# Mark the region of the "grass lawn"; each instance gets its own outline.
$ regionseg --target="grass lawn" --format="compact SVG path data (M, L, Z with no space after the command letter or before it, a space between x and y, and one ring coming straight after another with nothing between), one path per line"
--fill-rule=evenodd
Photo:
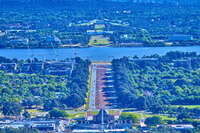
M82 45L79 43L77 44L62 44L61 47L80 47Z
M29 109L25 110L29 113L31 113L29 114L33 117L40 116L44 116L48 114L48 112L35 109Z
M171 106L176 108L181 107L190 109L199 108L200 108L200 105L171 105Z
M36 109L27 109L27 112L32 113L39 113L42 112Z
M130 115L136 116L138 119L142 119L143 118L143 114L142 113L138 113L128 112L121 112L121 115L127 116Z
M90 97L91 93L90 95L91 87L92 74L92 70L93 69L89 68L89 73L90 71L88 85L88 89L86 101L86 104L84 105L85 109L89 109L90 99Z
M89 23L85 23L77 24L77 26L87 26L91 23L87 22Z
M171 42L166 42L165 45L170 46L174 44Z
M91 111L90 113L93 115L97 115L99 111ZM115 114L117 112L115 111L109 110L108 114L109 113L111 115Z
M99 114L98 113L98 111L90 111L90 114L95 115Z
M154 115L148 114L144 114L145 118L150 117L157 116L161 118L163 120L176 120L176 118L171 118L165 115Z
M98 35L96 36L91 36L90 40L88 44L88 45L93 46L105 46L110 44L112 42L108 40L110 39L107 37L102 36L104 35Z
M79 113L68 113L68 114L67 118L71 119L78 118L85 117L86 113L85 112L81 112Z
M116 26L128 26L128 24L124 24L116 23L109 23Z
M151 114L139 113L127 112L123 112L120 114L125 115L133 115L137 117L139 119L151 117L156 116L158 116L162 118L162 120L176 120L176 118L171 118L165 115L161 115Z
M0 113L0 118L3 118L4 117L1 111Z
M96 30L96 32L103 32L103 30L99 29L100 30Z
M95 27L95 29L101 29L105 28L105 25L96 24Z
M111 115L116 114L116 111L110 110L109 113Z

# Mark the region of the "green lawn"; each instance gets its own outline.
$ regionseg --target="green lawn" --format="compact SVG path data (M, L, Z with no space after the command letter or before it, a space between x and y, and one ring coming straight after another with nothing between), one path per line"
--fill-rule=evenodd
M68 114L67 118L71 119L75 118L79 118L87 116L86 115L86 113L85 112L81 112L79 113L68 113Z
M123 24L115 23L109 23L116 26L129 26L127 24Z
M79 26L87 26L91 23L87 22L89 23L85 23L77 24Z
M199 108L200 108L200 105L170 105L173 107L177 107L175 108L181 107L190 109Z
M101 29L105 28L105 25L100 25L96 24L95 27L95 29Z
M109 113L110 114L112 115L116 113L116 111L114 111L110 110Z
M95 115L99 114L98 113L98 111L91 111L90 114Z
M90 72L88 84L88 89L86 101L86 104L84 105L85 109L89 109L90 99L91 83L92 78L91 80L92 76L92 72L91 67L89 71L90 71Z
M30 117L42 116L46 116L44 115L48 114L48 112L39 110L37 109L26 109L26 111L32 116Z
M176 120L176 118L171 118L165 115L149 114L141 113L125 112L123 112L120 114L127 115L133 115L137 117L139 119L151 117L156 116L158 116L162 118L162 120Z
M115 114L117 112L115 111L109 110L108 114L109 113L111 115ZM98 113L98 111L91 111L90 113L93 115L97 115Z
M140 119L144 116L143 115L142 113L138 113L128 112L121 112L121 115L127 116L130 115L136 116L139 120Z
M161 117L162 120L176 120L176 118L171 118L165 115L157 115L151 114L153 115L149 114L144 114L145 118L150 117L156 116Z
M101 35L96 35L98 36L91 36L90 40L88 44L88 45L93 46L105 46L111 43L112 42L110 42L108 37L105 37Z

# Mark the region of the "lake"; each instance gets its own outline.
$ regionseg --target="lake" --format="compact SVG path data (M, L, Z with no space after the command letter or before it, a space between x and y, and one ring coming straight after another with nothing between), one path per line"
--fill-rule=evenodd
M141 57L145 55L149 55L156 54L163 55L168 52L171 51L175 51L192 52L196 52L200 55L200 46L190 46L188 47L141 47L121 48L106 47L100 48L95 47L89 48L74 48L54 49L0 49L0 56L3 56L9 58L13 58L24 59L33 58L35 57L43 60L46 59L60 59L71 58L75 57L75 55L85 59L87 58L93 61L109 61L113 59L114 58L119 58L125 56L136 56L134 55Z

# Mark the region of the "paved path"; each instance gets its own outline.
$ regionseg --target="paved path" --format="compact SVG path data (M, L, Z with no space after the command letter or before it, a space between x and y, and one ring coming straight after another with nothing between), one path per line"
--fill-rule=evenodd
M95 99L96 104L95 104L97 109L100 109L106 106L109 103L105 100L107 100L105 96L105 93L103 89L105 86L105 80L104 78L106 77L105 74L108 68L108 65L106 64L99 64L98 66L97 64L96 76L97 74L96 81L96 101Z
M90 103L90 108L91 110L95 110L96 109L95 105L95 101L96 87L96 65L92 64L91 68L92 70L92 75L91 84L91 88Z
M112 75L108 75L106 75L110 73L111 74L111 64L109 63L92 63L91 67L92 73L91 78L90 103L89 108L90 110L94 110L101 109L103 107L105 107L110 108L110 104L112 103L108 102L113 99L113 95L115 92L113 90L112 80ZM108 92L113 94L108 96ZM106 87L107 87L106 93L104 89ZM108 84L105 84L106 83ZM108 88L109 87L111 88Z

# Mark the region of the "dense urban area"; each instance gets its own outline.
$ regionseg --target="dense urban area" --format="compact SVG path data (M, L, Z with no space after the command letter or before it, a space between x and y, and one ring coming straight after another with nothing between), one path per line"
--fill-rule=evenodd
M127 0L0 0L0 133L102 133L106 132L133 133L200 133L200 21L200 2L197 0ZM84 56L89 48L91 53ZM124 51L132 54L130 55L123 53ZM107 55L105 49L110 50ZM114 49L119 49L118 54ZM19 52L24 49L24 54ZM101 56L97 58L91 58L96 56ZM77 53L76 49L81 49ZM105 47L114 47L109 49ZM155 51L151 51L153 47ZM69 50L67 54L65 50Z

